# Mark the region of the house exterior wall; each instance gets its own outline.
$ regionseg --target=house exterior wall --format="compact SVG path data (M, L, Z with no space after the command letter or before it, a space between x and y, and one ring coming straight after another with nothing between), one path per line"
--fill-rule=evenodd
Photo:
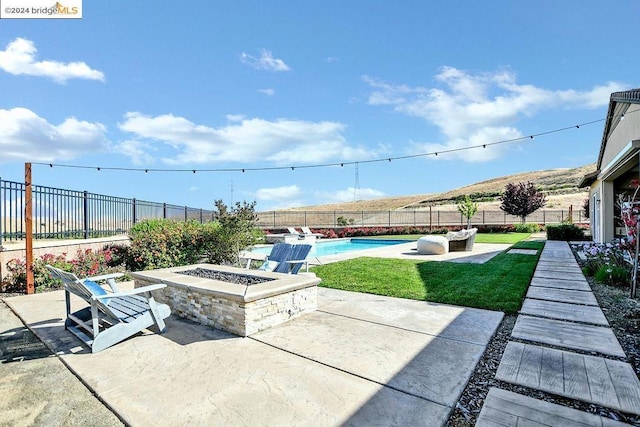
M640 105L632 104L625 115L625 119L620 121L607 140L601 163L601 167L604 169L625 147L630 141L640 139Z
M599 166L601 173L596 181L590 187L590 204L599 201L598 206L591 206L591 216L590 220L592 231L593 240L600 243L609 242L615 237L615 221L614 214L616 202L614 180L630 170L638 164L638 151L640 147L631 141L640 141L640 105L632 103L625 115L625 119L620 121L610 134L608 139L604 142L605 146ZM623 153L622 157L618 157Z

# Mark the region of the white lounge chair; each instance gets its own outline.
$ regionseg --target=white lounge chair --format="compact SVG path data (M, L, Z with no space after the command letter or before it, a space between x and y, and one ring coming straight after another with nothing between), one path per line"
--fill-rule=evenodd
M150 291L165 288L165 284L159 284L147 286L128 291L119 291L114 278L124 276L119 273L80 279L73 273L66 272L53 266L46 265L52 277L59 279L63 282L65 290L66 314L65 328L85 343L94 353L105 349L136 334L146 328L156 325L161 334L165 329L164 319L171 315L169 305L156 303ZM71 292L86 301L90 306L75 312L71 313ZM111 292L106 291L98 283L105 280L111 288Z
M476 237L478 229L476 227L471 229L462 230L455 232L448 232L445 237L446 237L449 243L449 251L472 251Z
M314 236L318 238L320 238L324 237L324 234L322 233L315 233L311 231L309 227L301 227L302 232L306 235L310 236Z

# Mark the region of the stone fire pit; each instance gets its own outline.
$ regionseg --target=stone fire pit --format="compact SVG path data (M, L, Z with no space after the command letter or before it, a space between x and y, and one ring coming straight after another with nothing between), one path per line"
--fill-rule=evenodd
M170 306L173 314L216 328L242 336L247 336L259 331L285 322L317 309L317 286L320 281L313 273L291 275L209 264L193 265L132 273L136 288L151 284L166 283L166 287L153 293L155 299Z

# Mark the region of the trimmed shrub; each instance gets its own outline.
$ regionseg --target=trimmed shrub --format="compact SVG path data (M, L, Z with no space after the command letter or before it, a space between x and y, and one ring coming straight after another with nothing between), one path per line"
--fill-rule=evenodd
M201 225L194 221L179 222L171 219L148 219L135 224L129 234L131 241L126 258L127 268L131 271L136 271L170 267L195 263L199 260L203 248Z
M514 231L520 233L535 233L540 232L541 228L540 228L539 224L533 223L527 223L523 224L522 223L518 224L514 224Z
M546 225L547 233L547 240L553 240L567 241L574 240L584 240L585 237L584 230L574 224L556 224L552 225Z

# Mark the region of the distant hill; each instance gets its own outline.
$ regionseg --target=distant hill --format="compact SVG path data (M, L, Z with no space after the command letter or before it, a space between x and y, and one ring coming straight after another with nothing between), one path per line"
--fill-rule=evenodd
M291 208L282 211L384 211L406 209L424 209L430 207L442 210L449 210L454 209L458 198L468 195L480 204L482 209L498 208L499 198L507 184L531 181L542 191L547 195L547 209L566 209L571 205L579 208L587 197L587 189L579 189L578 184L586 174L595 171L596 165L594 163L577 168L555 169L521 173L495 178L455 189L442 193L399 196L367 200Z

